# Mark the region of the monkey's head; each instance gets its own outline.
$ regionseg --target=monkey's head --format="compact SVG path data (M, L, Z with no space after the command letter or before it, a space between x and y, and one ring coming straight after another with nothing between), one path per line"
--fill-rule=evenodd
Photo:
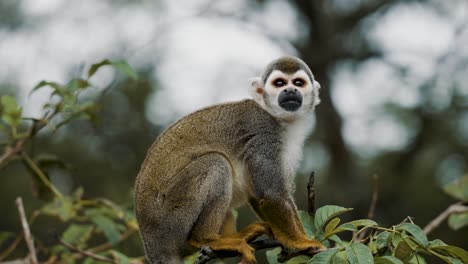
M320 84L316 81L309 67L301 59L290 56L285 56L272 61L265 69L261 77L257 77L252 80L252 93L254 100L272 115L281 119L294 119L302 115L310 113L320 101L319 96L319 92Z

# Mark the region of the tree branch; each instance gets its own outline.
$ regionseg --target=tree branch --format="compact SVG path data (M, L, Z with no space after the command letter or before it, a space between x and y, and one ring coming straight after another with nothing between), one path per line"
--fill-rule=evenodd
M375 214L375 210L378 198L379 186L378 187L379 180L379 176L376 174L375 173L372 177L372 194L370 206L367 218L369 219L373 219Z
M59 237L57 237L58 241L63 245L69 249L78 253L84 256L90 257L96 260L106 262L112 263L116 263L115 261L111 259L104 256L98 255L89 251L83 250L80 249L65 241Z
M194 264L204 264L211 260L219 258L234 257L238 255L238 253L233 251L214 251L208 246L203 246L201 249L199 254ZM259 250L278 247L283 245L279 241L271 239L266 239L250 242L249 245L256 250Z
M434 219L425 226L423 230L426 235L427 235L437 228L438 226L452 214L463 213L468 212L468 206L463 205L461 201L451 205L444 211Z
M4 152L0 157L0 169L4 167L8 162L22 151L27 141L36 135L38 131L45 127L50 119L54 117L58 112L56 111L51 114L52 115L45 114L42 119L36 119L24 118L26 119L30 119L33 123L29 129L26 136L17 141L13 146L7 146L4 151Z
M24 234L24 238L26 242L30 254L31 263L34 264L38 264L38 262L34 245L33 239L31 235L28 223L25 214L22 200L21 196L16 199L16 205L18 209Z
M397 1L393 0L377 0L368 2L368 4L364 5L353 12L344 16L338 18L339 23L337 23L340 27L340 32L347 31L353 28L361 21L368 16L379 11L379 9L383 8L389 4Z

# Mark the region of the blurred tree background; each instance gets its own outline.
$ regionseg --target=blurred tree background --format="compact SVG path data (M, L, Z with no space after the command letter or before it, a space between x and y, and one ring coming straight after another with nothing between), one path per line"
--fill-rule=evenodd
M307 142L302 166L296 180L296 197L299 208L306 208L306 183L311 169L317 173L317 202L355 208L353 218L367 215L372 193L372 175L379 175L379 196L374 220L387 225L397 224L409 215L422 227L455 201L439 187L468 173L468 18L468 2L461 0L326 0L190 1L84 1L74 2L58 0L2 0L0 7L0 95L13 95L23 107L23 117L40 118L43 114L42 105L48 101L53 89L43 88L29 95L35 84L44 79L64 82L84 75L91 64L106 58L127 60L138 72L138 80L133 80L105 66L91 80L94 84L81 95L97 103L92 121L76 119L56 131L46 126L25 148L62 194L72 194L82 185L85 198L102 197L131 208L134 179L152 141L169 124L183 115L203 106L247 97L248 78L259 74L267 62L283 54L297 55L308 63L320 84L322 103L317 107L314 132ZM21 225L14 201L21 195L28 215L51 199L50 194L21 160L13 160L0 169L0 231L20 233ZM50 218L40 216L32 228L32 233L43 243L54 243L54 234L66 228ZM467 226L455 232L443 224L429 235L465 249L468 244ZM117 247L131 256L143 256L140 238L135 233ZM239 227L254 220L254 215L244 208L239 213ZM22 244L9 258L23 256L27 246ZM0 245L0 253L10 245L13 238ZM0 141L7 141L7 132L0 132ZM2 144L2 154L8 145Z

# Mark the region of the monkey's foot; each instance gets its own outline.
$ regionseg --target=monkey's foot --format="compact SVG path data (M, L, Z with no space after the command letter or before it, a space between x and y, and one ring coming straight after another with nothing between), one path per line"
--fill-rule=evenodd
M284 262L288 260L297 256L303 255L312 256L319 253L324 251L328 249L319 242L317 241L313 241L317 243L313 243L309 248L303 249L295 249L283 248L281 252L278 256L278 261L280 262Z
M208 246L202 246L202 249L201 247L200 252L194 264L204 264L211 260L216 258L218 257L216 253L214 253L212 249Z
M242 259L242 264L257 264L254 254L254 249L245 242L245 240L239 239L221 239L219 240L210 242L202 246L199 254L194 264L202 264L206 263L211 260L217 258L232 257L241 255Z

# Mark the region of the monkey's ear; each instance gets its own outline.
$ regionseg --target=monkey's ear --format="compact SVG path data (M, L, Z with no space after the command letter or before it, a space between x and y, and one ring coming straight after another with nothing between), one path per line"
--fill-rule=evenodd
M314 79L313 84L314 88L317 90L319 90L321 87L320 83L315 80Z
M315 92L315 99L314 106L318 105L321 101L319 95L319 90L321 87L322 86L318 82L314 80L313 83L313 88Z
M259 77L255 77L250 79L250 92L252 96L253 99L259 103L262 103L263 101L263 94L265 91L263 86L263 82L261 78Z

